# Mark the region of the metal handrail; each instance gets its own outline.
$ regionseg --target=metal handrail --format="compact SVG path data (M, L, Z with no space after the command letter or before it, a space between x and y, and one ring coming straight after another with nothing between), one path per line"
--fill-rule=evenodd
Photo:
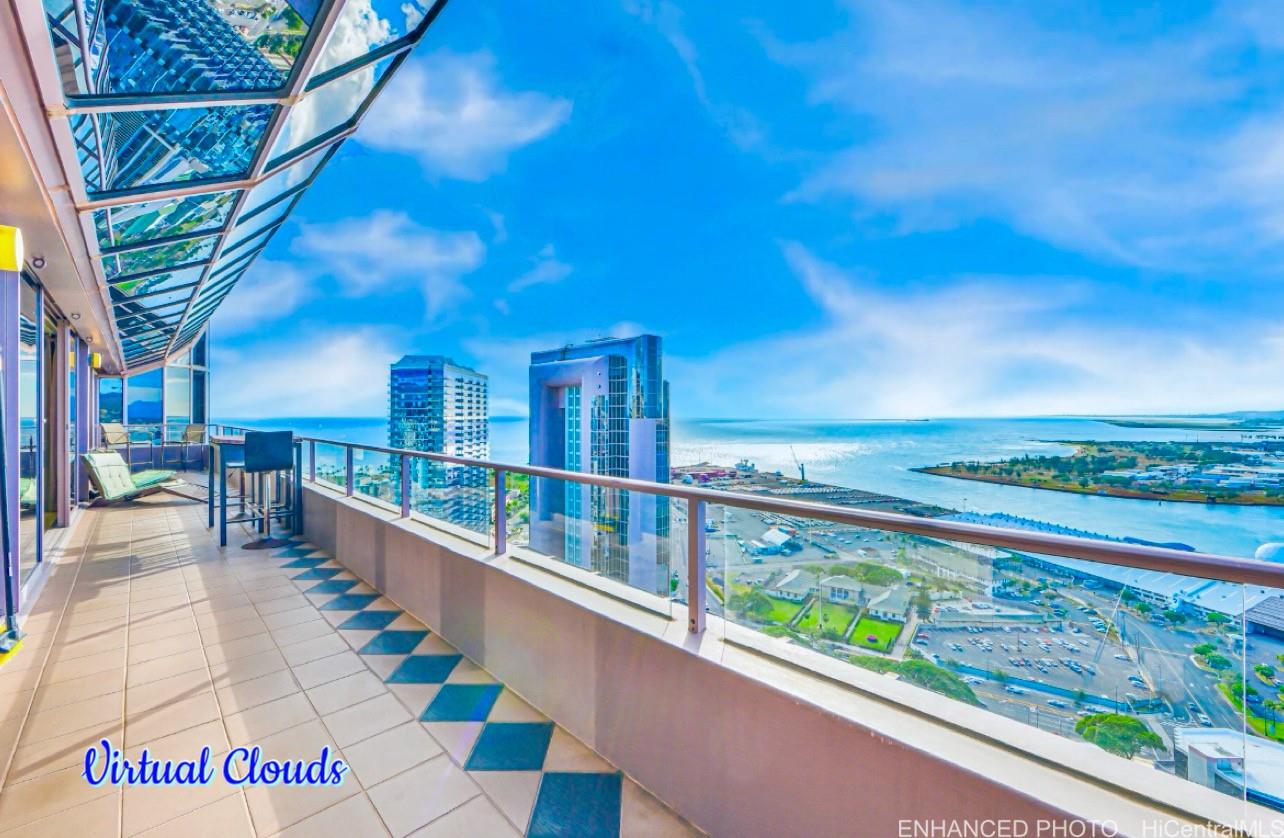
M1066 535L1013 529L919 517L903 513L860 510L849 507L672 484L562 470L540 466L516 465L435 453L296 435L297 439L311 443L494 470L681 499L693 504L715 504L941 539L1086 560L1110 565L1284 589L1284 566L1256 560ZM250 429L221 425L216 427L242 432Z

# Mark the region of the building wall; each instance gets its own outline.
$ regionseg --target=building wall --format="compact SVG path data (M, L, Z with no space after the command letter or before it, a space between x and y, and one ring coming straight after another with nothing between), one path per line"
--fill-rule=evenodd
M389 446L480 459L489 457L488 432L488 378L483 374L456 364L442 356L407 356L391 366L389 384ZM454 466L418 459L411 463L412 508L431 516L472 530L484 530L489 526L490 501L487 485L487 473L484 469Z
M660 338L645 334L637 338L595 341L532 354L530 370L530 463L582 472L662 482L669 481L668 390L662 376ZM532 480L531 539L532 548L649 592L663 592L668 586L670 503L645 493L595 489L544 479Z

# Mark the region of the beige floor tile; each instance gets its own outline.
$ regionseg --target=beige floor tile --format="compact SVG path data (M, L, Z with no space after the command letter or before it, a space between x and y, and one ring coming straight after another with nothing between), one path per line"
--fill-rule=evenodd
M607 772L615 770L610 764L559 726L555 726L551 738L545 761L544 770L560 772Z
M425 729L447 752L454 761L461 765L465 764L474 744L479 736L484 723L480 722L427 722L422 724Z
M362 671L309 689L305 692L319 714L325 715L385 693L385 686L378 678L368 671Z
M487 836L487 838L507 838L520 835L493 804L483 796L479 796L450 811L421 829L411 833L416 838L457 838L457 836Z
M370 670L379 678L385 681L402 663L408 655L363 655L362 659Z
M225 733L223 719L215 719L160 738L131 745L124 753L130 760L137 760L141 755L142 750L146 749L152 757L157 759L188 760L197 758L205 747L209 747L212 753L223 753L231 749Z
M543 722L549 719L523 700L506 687L500 694L487 717L490 722Z
M440 684L386 684L387 688L401 701L414 716L418 717L437 695L441 688Z
M265 619L270 615L302 609L313 605L306 597L297 592L293 594L268 601L260 601L256 603L256 608Z
M126 786L123 791L123 835L130 836L169 822L230 796L240 797L240 787L227 783L222 777L222 766L226 754L216 754L211 757L210 764L213 768L213 779L209 784L188 786Z
M358 836L362 838L388 835L387 831L372 804L365 794L356 794L300 822L280 833L281 838L330 838L334 836Z
M208 672L203 669L196 669L137 686L126 688L126 718L133 718L143 712L208 692L212 689Z
M277 648L277 644L271 635L267 631L230 640L216 641L210 641L203 638L205 642L204 651L211 667L218 664Z
M49 816L3 832L4 838L50 838L54 836L90 836L108 838L119 835L120 808L119 789L112 788L110 793L95 798L87 802L67 808Z
M209 665L214 685L221 688L284 670L287 666L287 662L280 651L274 647L265 651L219 663Z
M123 741L123 723L119 720L105 725L86 728L75 732L32 741L24 736L14 754L6 780L10 784L18 782L73 765L83 765L86 750L98 746L103 737L109 739L118 748Z
M349 646L345 640L336 633L331 632L325 635L282 647L281 653L291 666L297 666L316 660L350 650Z
M365 664L355 652L346 651L293 667L294 674L302 686L306 689L366 670Z
M479 772L469 772L469 776L479 785L490 800L508 820L525 832L530 820L542 776L540 771L483 771Z
M49 816L99 797L114 795L117 791L116 787L108 784L93 786L86 782L82 775L84 764L61 769L18 783L6 786L0 794L0 822L10 827L17 827Z
M296 786L247 786L245 793L256 828L261 834L270 834L296 823L360 791L359 784L346 774L342 785ZM319 720L297 726L264 739L259 743L265 754L271 754L274 759L311 761L320 757L324 748L330 748L333 759L343 757Z
M343 747L343 751L351 768L363 786L369 788L393 776L441 754L443 750L419 724L411 722L397 726L357 743Z
M374 630L341 630L337 632L347 643L353 650L359 650L365 646L368 642L381 632Z
M131 688L194 671L206 669L206 658L202 649L192 649L184 652L131 665L126 672L126 687Z
M467 658L463 658L451 672L446 683L471 684L491 684L498 683L496 679L478 665Z
M183 634L157 640L150 640L129 647L128 661L130 665L170 656L183 652L198 649L202 646L201 635L193 631Z
M130 747L173 734L218 718L219 709L213 693L209 691L154 708L130 714L125 722L125 746Z
M246 597L245 603L241 606L197 615L195 619L199 628L203 630L217 627L230 625L260 616L258 612Z
M35 707L24 728L24 739L34 742L50 737L75 732L91 727L100 727L120 721L123 716L123 692L104 695L42 711Z
M123 626L92 638L65 644L59 644L50 650L49 661L55 663L89 656L100 655L105 652L116 650L123 650L127 644L127 631Z
M329 623L322 619L319 618L312 620L278 629L271 630L271 636L279 646L285 646L332 634L334 629Z
M461 805L468 800L480 794L479 788L445 756L441 755L379 784L368 790L368 794L383 820L394 836L405 836Z
M458 650L438 635L432 633L425 637L414 650L414 654L457 654Z
M656 798L625 776L622 783L621 798L621 838L699 838L702 834L679 817Z
M355 743L413 719L393 694L385 692L383 695L324 716L323 721L337 743L342 747Z
M319 612L326 622L333 626L338 626L347 620L357 612L355 611L334 611L328 610Z
M42 687L38 689L28 689L0 694L0 724L13 724L27 715L35 696L40 695L44 698L43 707L48 708L56 707L84 697L77 695L74 687L66 688L61 685L50 687Z
M323 613L304 602L303 607L296 607L289 610L267 614L262 617L263 622L271 629L279 629L315 620Z
M258 705L298 692L300 688L293 675L288 669L217 689L220 707L225 715L244 711Z
M295 693L224 717L227 734L233 745L251 745L264 738L289 728L318 718L311 703L303 693Z
M130 621L130 646L150 640L155 640L197 632L197 627L195 621L189 613L178 617L170 616L164 620L152 622L145 619L140 622Z
M204 628L200 632L203 644L208 646L266 633L269 628L259 616L248 619L239 621L231 624Z
M243 796L239 794L233 794L139 834L148 838L241 838L255 835Z
M427 630L426 626L413 616L407 613L402 613L386 628L400 630Z

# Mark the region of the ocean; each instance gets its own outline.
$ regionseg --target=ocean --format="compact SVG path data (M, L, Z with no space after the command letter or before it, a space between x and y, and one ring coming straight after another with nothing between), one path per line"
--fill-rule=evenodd
M1068 453L1070 449L1056 440L1239 440L1240 433L1199 430L1122 428L1088 417L1003 419L947 419L923 421L764 420L730 419L673 421L671 461L675 466L708 461L730 465L745 457L761 469L797 476L800 462L809 479L981 513L1005 513L1111 536L1188 544L1201 551L1248 557L1263 543L1284 540L1284 508L1192 504L1084 495L977 482L914 472L913 468L960 460L999 460L1031 453ZM267 420L225 420L250 427L292 429L302 434L341 441L387 445L387 422L381 418L284 418ZM492 461L527 463L527 426L524 419L492 419L490 431Z

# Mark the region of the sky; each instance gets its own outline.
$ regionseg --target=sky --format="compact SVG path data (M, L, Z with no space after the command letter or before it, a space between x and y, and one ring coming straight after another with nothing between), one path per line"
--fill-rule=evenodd
M1269 3L899 2L699 3L682 0L599 0L493 4L453 0L213 319L213 409L223 417L374 416L386 413L387 365L404 354L445 354L491 376L491 415L524 415L529 353L598 335L661 334L674 417L853 418L1170 413L1284 409L1284 20Z

